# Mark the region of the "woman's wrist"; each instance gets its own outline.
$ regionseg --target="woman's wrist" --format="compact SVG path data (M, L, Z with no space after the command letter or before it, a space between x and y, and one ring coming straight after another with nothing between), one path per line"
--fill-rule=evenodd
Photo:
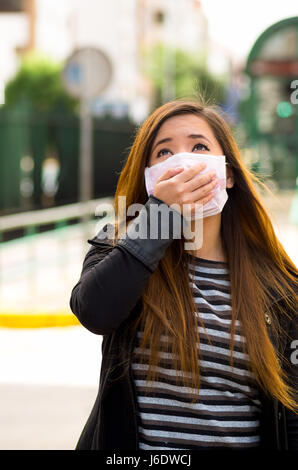
M175 238L182 238L182 233L184 225L184 219L181 213L177 211L160 199L150 195L147 201L141 210L138 216L133 219L128 225L126 232L121 235L117 244L126 248L135 256L139 258L153 272L157 266L159 261L163 256L167 248Z

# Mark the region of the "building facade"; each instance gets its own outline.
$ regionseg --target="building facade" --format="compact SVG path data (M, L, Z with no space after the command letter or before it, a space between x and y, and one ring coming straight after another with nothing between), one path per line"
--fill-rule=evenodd
M127 103L131 112L141 119L147 113L150 101L151 91L150 83L143 75L143 51L158 42L163 42L190 51L206 50L207 42L207 23L199 0L180 0L176 2L169 0L89 0L82 2L78 0L24 0L0 1L0 89L3 103L3 91L5 84L16 72L20 58L24 52L34 50L47 55L55 60L64 61L75 49L87 46L98 47L109 57L113 68L113 76L110 84L101 99L106 101Z

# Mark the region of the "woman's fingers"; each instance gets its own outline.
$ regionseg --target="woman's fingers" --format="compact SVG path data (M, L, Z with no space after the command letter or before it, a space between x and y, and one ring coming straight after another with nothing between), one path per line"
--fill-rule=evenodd
M184 169L184 171L179 174L176 178L177 182L185 183L190 180L206 167L206 163L199 163L197 164L192 166L188 168Z
M164 173L160 176L156 182L157 183L161 181L163 181L167 180L172 177L178 174L179 173L180 173L185 169L182 167L176 167L174 168L170 168Z
M183 205L186 204L194 208L196 204L204 204L210 200L214 194L210 192L215 188L218 183L217 179L215 179L210 182L210 174L215 172L209 172L202 175L197 174L206 167L206 163L198 163L198 164L186 169L182 167L170 168L163 174L160 176L155 185L154 191L154 195L165 202L170 205L176 202L182 211L183 209Z
M201 205L205 206L204 205L211 200L214 195L214 192L212 192L203 198L203 199L196 201L190 205L190 213L193 214L194 214L196 208L201 206Z
M192 214L194 213L196 206L203 205L204 205L211 200L215 193L214 190L216 186L218 183L217 179L216 179L205 185L190 193L186 193L184 196L183 200L183 204L187 204L188 206L190 203L190 209Z
M204 185L199 188L191 193L191 196L192 200L197 201L198 201L204 198L208 195L209 195L210 191L214 190L218 183L218 179L217 178L206 184Z
M190 180L185 183L184 182L185 191L188 192L192 192L198 189L204 185L208 184L212 181L215 181L215 178L218 182L216 172L213 170L203 174L199 174L195 176Z

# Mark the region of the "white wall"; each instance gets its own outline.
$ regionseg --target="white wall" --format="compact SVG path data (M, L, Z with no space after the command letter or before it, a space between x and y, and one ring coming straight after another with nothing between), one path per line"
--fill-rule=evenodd
M3 104L4 100L4 95L3 97L5 83L14 75L19 63L16 51L16 47L22 47L27 42L28 34L28 22L26 16L21 13L11 13L7 14L0 14L0 104Z
M36 49L58 60L65 60L75 48L87 46L94 46L103 50L111 60L113 67L113 78L110 85L105 91L105 95L108 99L125 101L145 110L150 91L141 76L140 49L139 39L141 35L147 44L156 41L159 36L172 43L185 48L196 50L205 47L207 34L206 21L200 10L195 8L193 0L119 0L36 0L36 26L35 33ZM0 88L9 75L13 75L17 67L17 60L14 50L17 45L26 45L28 35L28 23L26 18L22 13L13 15L0 15ZM166 14L166 25L159 27L153 22L153 12L158 9L163 10ZM137 7L143 4L147 7L139 18ZM146 32L141 30L146 23Z
M103 50L111 60L114 72L112 82L105 94L114 99L132 100L136 94L136 83L138 79L137 60L137 45L135 39L135 23L134 19L135 9L135 0L111 0L107 1L89 0L62 0L50 0L37 0L36 48L50 54L55 58L63 60L76 48L87 46L94 46Z

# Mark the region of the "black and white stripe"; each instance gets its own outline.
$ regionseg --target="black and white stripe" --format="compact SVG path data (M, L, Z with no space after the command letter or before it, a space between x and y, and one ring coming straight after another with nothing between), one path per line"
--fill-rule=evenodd
M159 354L158 379L152 383L146 382L148 362L140 363L141 350L138 343L134 350L132 368L137 395L139 414L139 427L140 449L153 449L158 450L173 449L248 448L259 446L259 422L260 404L257 385L254 375L249 369L249 360L242 347L245 340L241 332L241 322L236 321L235 337L232 369L230 362L231 295L230 288L229 269L226 263L206 260L189 255L190 283L203 327L199 321L197 325L200 337L200 364L201 384L198 398L193 402L194 390L177 382L176 372L172 367L172 357L162 345L168 339L163 335ZM138 331L137 336L140 342L143 331ZM147 356L150 350L142 350ZM179 370L178 377L183 374Z

